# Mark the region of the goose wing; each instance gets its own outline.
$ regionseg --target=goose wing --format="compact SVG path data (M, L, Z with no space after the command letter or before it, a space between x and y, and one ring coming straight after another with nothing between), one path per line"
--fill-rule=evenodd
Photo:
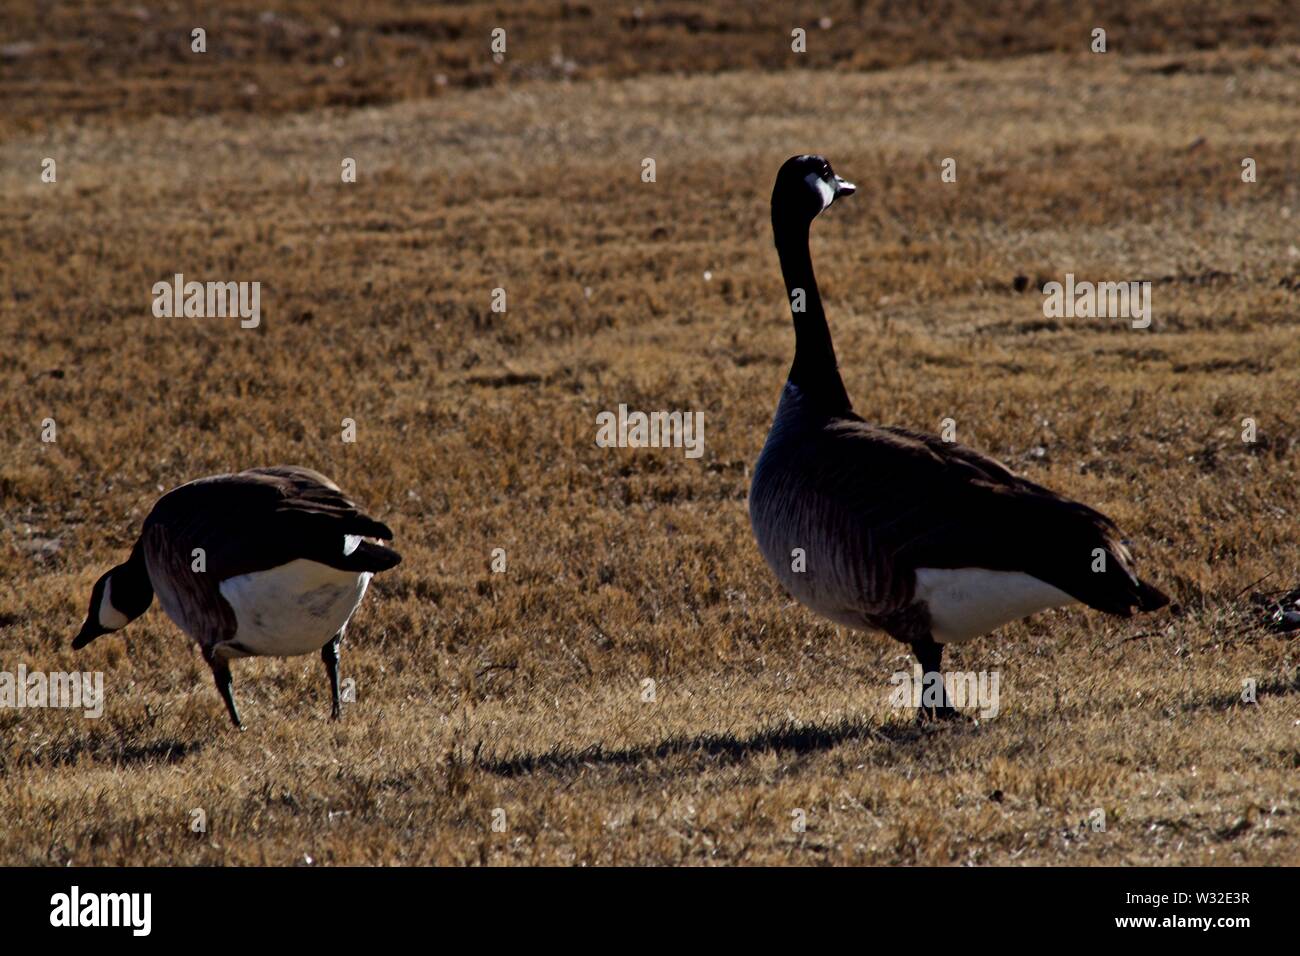
M364 540L345 554L345 536L391 540L393 532L385 524L365 513L328 478L310 469L293 466L276 466L201 479L178 487L160 499L144 525L146 532L163 533L171 552L189 571L193 549L202 548L207 575L214 581L273 568L302 557L343 570L381 571L401 561L396 551Z
M1096 609L1127 616L1136 607L1147 611L1168 602L1163 593L1139 580L1132 568L1132 558L1114 523L1100 512L1018 476L999 463L969 448L907 429L875 427L857 419L831 420L815 439L823 446L816 457L833 465L823 470L818 482L868 543L871 563L892 570L876 580L911 579L916 568L979 568L1026 573L1054 586Z

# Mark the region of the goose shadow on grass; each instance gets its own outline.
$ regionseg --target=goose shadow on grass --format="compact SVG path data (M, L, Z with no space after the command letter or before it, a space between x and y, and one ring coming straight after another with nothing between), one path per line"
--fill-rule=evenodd
M1185 703L1178 708L1182 713L1193 713L1206 710L1219 711L1230 711L1256 706L1242 700L1242 690L1210 696L1204 699ZM1284 697L1294 694L1300 693L1300 667L1291 677L1279 676L1258 681L1255 688L1257 699L1261 702L1274 697Z
M607 748L600 744L579 748L558 746L539 753L523 754L504 759L478 757L475 761L477 768L496 775L510 777L535 773L566 773L597 766L623 767L684 755L712 758L723 764L741 762L762 753L784 753L799 755L826 751L848 742L870 740L897 744L916 740L926 735L926 731L910 724L882 725L855 718L843 718L831 724L822 725L787 721L743 735L729 732L676 735L657 743L648 743L619 748Z
M74 765L83 756L89 757L94 763L126 767L149 765L168 765L180 763L190 755L201 750L203 746L200 742L167 739L145 744L129 744L124 742L90 738L79 738L47 746L24 757L21 762L26 765L51 768ZM4 769L3 761L0 761L0 772Z

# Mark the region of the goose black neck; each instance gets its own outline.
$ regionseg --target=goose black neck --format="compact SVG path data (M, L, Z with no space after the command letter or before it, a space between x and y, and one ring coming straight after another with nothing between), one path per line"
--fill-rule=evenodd
M113 569L112 588L112 599L115 607L132 618L141 615L152 603L154 592L147 566L142 542L137 541L127 561Z
M795 356L788 378L805 397L830 414L851 411L851 404L839 373L832 340L813 270L809 247L809 223L782 223L774 216L776 245L793 317L796 336ZM801 289L803 310L799 312L798 301Z

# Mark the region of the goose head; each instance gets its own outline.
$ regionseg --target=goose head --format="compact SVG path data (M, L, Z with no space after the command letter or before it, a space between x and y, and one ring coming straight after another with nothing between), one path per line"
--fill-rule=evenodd
M98 637L120 629L146 611L152 602L153 590L146 575L141 582L139 571L129 562L113 568L99 578L93 588L87 617L72 644L74 650L83 647Z
M783 228L809 225L815 217L841 196L851 195L857 189L853 184L836 175L828 161L820 155L798 155L786 160L778 174L772 196L772 214L774 225L779 233Z

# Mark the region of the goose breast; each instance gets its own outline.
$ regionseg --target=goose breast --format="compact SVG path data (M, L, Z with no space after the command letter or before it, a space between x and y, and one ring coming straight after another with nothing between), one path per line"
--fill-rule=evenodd
M787 382L770 434L754 470L749 503L751 522L761 554L783 587L798 601L838 624L857 629L875 628L873 617L891 610L886 593L888 588L869 559L869 537L851 511L826 490L824 450L807 436L816 432L803 426L804 415L798 388Z

